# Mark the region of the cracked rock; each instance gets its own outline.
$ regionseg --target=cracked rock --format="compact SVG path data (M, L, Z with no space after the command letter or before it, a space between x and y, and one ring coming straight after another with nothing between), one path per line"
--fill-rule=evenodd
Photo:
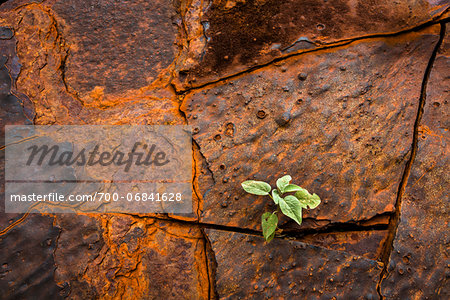
M400 42L395 38L383 38L357 43L350 46L293 57L285 61L286 72L272 65L242 75L224 82L233 84L216 85L192 91L184 99L182 110L192 109L197 118L187 117L188 124L200 129L194 138L207 162L214 178L229 177L230 181L225 184L217 181L209 186L200 185L199 189L203 197L202 222L260 230L260 213L270 209L268 199L247 194L242 190L240 183L249 179L262 180L274 185L276 180L284 174L289 174L294 178L293 182L315 192L329 204L320 206L311 213L307 212L304 216L334 222L345 222L368 219L380 214L393 212L399 185L411 145L415 119L423 75L435 43L439 37L439 26L434 26L432 30L404 35ZM279 88L284 86L308 65L308 80L297 85L292 93L285 93ZM213 138L232 118L236 130L233 136L223 136L219 144ZM226 209L221 208L222 196L225 192L239 197L240 202L230 202ZM279 111L291 109L289 130L277 130L278 126L286 124L287 117L279 119ZM326 83L328 88L318 95L314 93L298 106L298 99ZM283 217L280 221L281 226L298 228ZM254 112L264 109L265 119L258 119ZM359 93L349 97L353 91L364 89L368 86L373 86L364 93ZM346 73L336 68L342 61L346 61ZM391 72L392 69L408 70L407 75L403 72ZM251 97L253 102L246 104L243 99ZM232 166L241 166L237 172L232 171ZM346 105L345 110L340 103L344 97ZM221 164L231 166L224 170L220 169ZM387 74L381 80L377 74Z
M390 261L387 277L381 282L381 292L387 299L410 299L414 298L445 299L450 297L450 289L447 283L449 274L450 234L448 228L450 209L448 203L448 192L450 184L448 147L450 140L450 118L448 104L449 99L448 90L450 82L448 75L450 68L450 39L448 34L449 26L447 25L446 36L437 54L426 88L426 99L422 119L419 126L418 149L403 197L400 221L389 259Z

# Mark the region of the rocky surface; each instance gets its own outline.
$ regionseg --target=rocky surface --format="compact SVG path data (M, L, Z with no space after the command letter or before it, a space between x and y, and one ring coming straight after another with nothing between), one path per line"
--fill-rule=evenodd
M214 252L217 264L216 275L216 286L218 297L222 299L287 299L291 298L316 299L356 299L362 297L366 299L373 299L377 296L376 287L383 265L375 261L352 255L343 252L324 249L299 242L278 240L266 245L262 237L214 230L207 230L207 234Z
M149 85L156 80L158 76L165 76L162 71L171 65L177 53L176 39L178 32L176 23L181 23L177 8L173 6L171 1L134 1L128 2L106 1L78 1L54 1L52 8L53 13L58 22L56 30L64 39L64 44L67 56L64 62L65 74L65 81L69 89L86 105L97 105L111 99L113 95L127 93Z
M0 5L0 119L2 135L6 124L188 124L194 127L193 146L194 215L60 214L54 215L6 214L0 209L0 275L1 299L98 299L203 299L226 298L259 299L263 298L314 299L444 299L449 297L448 174L448 123L449 39L442 28L449 19L449 1L433 0L371 1L353 0L303 1L248 0L206 1L112 1L12 0ZM314 212L306 212L302 227L281 218L282 234L266 245L261 236L260 213L272 209L267 198L245 195L239 183L249 178L273 182L282 174L292 174L294 182L319 194L323 202ZM0 149L0 177L4 177L4 141ZM0 200L4 197L2 179Z
M369 230L365 231L350 231L342 232L318 233L306 236L301 239L302 242L330 249L343 251L375 260L381 257L384 243L388 234L387 230Z
M5 125L22 125L31 124L34 117L34 109L29 99L25 95L21 94L19 99L17 96L16 81L20 71L20 66L16 51L16 41L12 29L8 27L0 27L0 51L1 55L0 60L0 131L1 135L0 142L0 147L4 147L4 135ZM0 181L0 212L4 212L4 180ZM0 164L0 177L4 179L4 163ZM5 152L0 150L0 161L4 161Z
M281 175L290 174L296 183L316 192L324 199L324 204L305 216L330 223L366 220L381 214L393 212L398 188L410 150L422 79L435 43L439 37L439 25L420 32L404 35L399 43L396 38L374 39L328 50L305 54L193 92L187 95L181 108L186 114L188 124L194 127L194 137L212 172L213 184L199 186L204 202L201 220L205 222L254 229L259 228L261 212L271 209L268 199L246 194L239 184L247 179L264 180L273 184ZM394 70L406 70L400 73Z
M55 281L54 274L56 268L54 255L57 245L57 241L60 230L53 225L53 218L48 216L34 214L26 217L12 227L7 231L2 231L0 238L0 246L2 250L1 260L0 287L2 291L1 299L53 299L62 298L60 294L62 287L57 285ZM9 215L7 214L2 214L2 219Z
M375 3L362 0L327 0L321 1L309 0L305 1L285 0L215 0L210 2L194 1L188 6L186 31L189 38L186 57L178 68L180 75L176 82L179 89L183 89L204 84L272 61L295 53L309 51L332 44L341 43L366 36L385 35L411 28L434 19L438 19L448 6L445 0L441 1L410 0L398 1L380 0Z
M450 275L450 249L449 222L450 218L449 201L449 190L450 176L448 170L449 163L450 119L448 104L449 99L450 69L450 39L447 33L445 38L437 54L434 65L427 83L426 97L421 120L418 129L418 148L416 156L406 188L401 207L400 221L390 257L387 276L382 283L382 294L387 298L409 299L407 298L429 299L436 298L445 299L450 297L450 289L448 285L448 279Z
M205 255L205 242L199 229L171 222L120 215L112 215L98 217L78 215L76 219L71 215L59 215L56 219L56 223L63 229L58 240L58 249L55 253L55 259L56 265L65 267L56 269L55 278L59 285L65 287L66 297L81 299L104 298L126 298L152 299L163 297L178 299L183 298L198 299L207 298L209 291L208 276Z

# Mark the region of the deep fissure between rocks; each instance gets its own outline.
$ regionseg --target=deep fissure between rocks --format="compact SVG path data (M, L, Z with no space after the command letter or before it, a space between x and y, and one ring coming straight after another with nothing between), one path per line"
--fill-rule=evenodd
M413 139L411 147L410 157L406 164L398 190L394 214L391 216L388 228L389 231L388 236L385 242L381 260L384 264L383 269L380 275L380 279L377 285L377 291L380 299L384 299L381 290L381 286L383 279L387 276L389 271L388 268L391 254L393 249L393 245L396 235L398 227L400 222L402 199L417 152L418 148L418 140L419 126L421 122L426 99L427 85L435 60L438 51L441 46L445 36L445 24L449 19L447 18L440 22L440 34L439 39L434 48L427 65L422 82L419 100L419 105L415 122L414 124Z

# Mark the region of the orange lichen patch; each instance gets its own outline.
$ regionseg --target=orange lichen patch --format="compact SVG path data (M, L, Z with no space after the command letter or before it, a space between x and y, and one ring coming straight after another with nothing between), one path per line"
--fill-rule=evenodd
M61 67L64 63L67 50L65 43L58 30L55 19L48 7L37 4L31 4L21 7L14 11L8 13L6 19L14 30L17 41L17 53L22 65L20 73L17 80L17 88L19 92L28 96L35 106L36 110L36 122L43 124L50 124L55 123L58 116L62 119L68 115L68 110L75 114L79 108L79 103L66 93L63 80L61 76L62 72ZM75 117L72 117L68 124L77 122Z
M395 211L395 208L393 204L391 203L390 203L386 205L384 209L385 212L391 212Z
M198 146L195 142L193 147L195 175L193 183L193 187L195 196L198 202L197 209L197 213L199 217L204 208L204 202L203 195L201 191L201 186L209 185L213 183L213 178L208 166L208 163L203 155L202 155ZM224 164L221 168L227 168Z
M389 224L390 216L391 215L383 214L385 215L381 215L375 216L375 217L368 220L358 222L363 226L367 226L380 225L385 225Z
M203 200L201 195L199 192L199 177L202 170L201 165L201 156L199 152L198 148L194 143L193 148L193 154L192 175L193 173L192 184L193 188L192 193L192 207L193 213L188 215L169 214L170 218L178 220L191 221L199 221L199 217L203 208Z
M420 38L421 35L426 34L430 34L432 35L439 34L440 29L440 25L439 24L435 24L435 25L428 26L418 31L412 31L410 32L406 35L399 35L395 36L395 39L388 39L387 38L386 43L393 45L400 43L407 43L408 39L419 38Z

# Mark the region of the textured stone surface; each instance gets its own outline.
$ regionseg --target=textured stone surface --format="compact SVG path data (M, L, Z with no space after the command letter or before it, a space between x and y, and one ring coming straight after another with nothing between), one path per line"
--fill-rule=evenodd
M2 285L12 290L5 298L20 296L30 300L37 291L44 299L60 296L75 299L108 298L153 298L157 297L201 299L208 299L210 288L204 240L199 228L154 221L150 219L121 216L57 215L56 221L61 230L57 248L52 241L52 252L41 251L33 242L28 248L23 242L16 244L10 239L17 236L16 231L22 231L24 238L34 234L38 240L41 236L53 239L53 234L39 230L43 226L28 215L1 214L0 220L3 243L1 259L5 261ZM1 101L2 133L5 124L22 124L27 120L18 99L14 102L9 101L16 78L18 90L29 96L37 111L36 124L58 123L63 124L182 124L184 120L178 109L178 103L174 93L164 81L155 87L144 87L148 83L139 80L136 75L144 74L148 65L138 70L139 60L146 59L141 49L122 66L110 65L121 62L115 57L111 57L107 68L101 69L98 62L107 61L94 50L91 56L81 57L88 49L80 48L78 54L61 33L68 34L68 41L78 33L71 34L68 24L47 5L30 4L3 14L1 21L13 29L0 31L7 40L0 40L1 52L9 57L2 60L2 82L1 89L2 97L10 97ZM95 72L98 78L117 88L114 95L105 93L103 97L97 97L93 103L81 103L78 93L66 84L69 76L72 83L83 92L86 87L85 76ZM152 61L152 71L157 73L170 64L174 54L168 47L173 47L174 33L161 27L154 34L168 34L156 41L151 37L156 46L164 48L162 53L153 53L152 59L161 60L159 65ZM39 252L35 259L31 258L29 269L10 259L8 254L20 250ZM114 36L110 45L107 40L107 33L102 32L96 39L119 51L122 47L115 48L120 37ZM79 70L76 64L66 64L67 53L72 53L80 65L87 68ZM121 30L128 31L136 20L128 15L119 22L128 22L128 27ZM106 13L108 6L91 12L90 18ZM134 39L137 41L150 34L144 27ZM125 78L112 76L116 69L122 72L131 71ZM84 30L90 19L78 24L77 30ZM161 12L150 9L145 11L148 17ZM193 216L173 216L177 218L193 220ZM60 7L67 10L65 17L70 18L70 7ZM11 40L7 33L15 31L15 37ZM42 267L34 273L34 265ZM160 19L155 17L153 22L160 23ZM36 281L40 278L41 284L36 287ZM126 80L131 80L135 86L131 86ZM92 37L85 31L87 40ZM137 87L142 90L129 92ZM15 53L16 46L20 64ZM148 50L148 45L140 45ZM120 10L113 13L120 15ZM9 74L9 69L16 73Z
M21 66L16 51L16 40L13 35L13 30L8 27L0 27L0 109L0 119L1 141L1 145L4 146L4 126L8 124L10 125L15 124L31 124L34 117L34 112L30 101L25 95L17 93L16 85L16 81L20 72Z
M2 33L0 39L0 48L1 52L0 63L0 132L1 135L0 140L0 147L4 147L4 130L6 124L23 124L28 121L18 98L11 94L11 91L13 83L13 76L11 76L9 70L12 69L11 63L13 62L13 58L18 58L15 54L15 41L12 37L8 38L12 30L7 27L0 27ZM4 213L4 180L1 180L0 185L0 211ZM0 158L2 163L0 165L0 178L4 179L4 158L5 152L0 150Z
M366 258L376 260L380 257L387 234L387 230L381 230L379 231L353 231L329 233L319 233L302 238L301 241L305 243L322 247L335 250L344 251L348 253L366 257Z
M36 113L35 124L182 124L183 120L178 110L177 98L168 85L166 74L152 86L141 85L137 89L127 81L140 82L131 69L137 68L134 64L137 54L133 52L135 57L126 64L114 66L120 61L112 57L108 60L103 56L81 56L88 53L90 48L76 48L70 39L75 39L78 31L72 32L65 20L52 10L52 5L59 6L51 1L49 3L39 4L32 3L10 12L0 11L0 19L14 30L17 41L17 55L22 65L20 75L17 80L17 90L22 94L27 95L35 106ZM98 41L110 39L106 48L117 49L109 43L117 43L118 36L107 36L102 30L102 35L96 37ZM90 12L99 15L107 14L108 7L94 6L94 11ZM133 39L145 39L148 35L148 31L143 30ZM114 77L117 72L125 72L128 67L131 75ZM114 19L110 22L120 28L123 18ZM115 90L106 89L106 83L122 88ZM152 63L154 72L167 73ZM133 27L136 21L128 16L129 26ZM96 85L93 87L89 86L85 80L87 78ZM94 43L95 39L87 35L88 43ZM148 74L146 70L140 69L139 73ZM95 73L96 81L88 76ZM84 28L86 24L80 24L77 29ZM116 46L119 52L124 46ZM109 61L108 67L101 67ZM154 59L160 56L154 54ZM160 16L156 10L156 17ZM101 73L108 71L108 75ZM70 7L65 8L70 11Z
M392 222L399 183L410 153L422 79L438 35L437 20L448 16L448 0L403 0L397 1L329 0L145 1L10 0L0 6L0 128L2 136L5 124L100 124L192 124L199 131L194 137L194 215L47 215L4 214L0 208L0 299L96 299L155 299L271 298L378 299L377 288L388 299L449 299L448 198L448 40L443 44L435 62L427 88L427 100L420 128L419 149L403 199L401 218L385 278L380 282L381 260L387 249L388 223ZM306 213L302 228L282 217L283 238L266 245L260 237L239 233L259 229L260 216L271 201L244 193L238 184L249 177L273 182L285 172L292 174L296 182L321 195L323 202L317 211ZM3 152L0 148L0 201L3 196ZM207 240L198 222L209 223Z
M173 1L117 1L113 0L103 1L90 0L86 1L55 1L51 6L59 26L58 30L64 37L66 50L70 55L65 63L65 79L70 89L74 90L83 102L89 104L96 102L113 94L123 94L131 90L136 90L148 85L155 81L161 71L169 66L175 58L176 50L175 40L178 31L176 26L177 16Z
M20 71L20 64L16 52L16 40L13 35L13 30L8 27L0 27L0 149L0 226L1 230L5 230L9 226L20 220L24 214L4 214L4 195L5 184L3 179L5 174L4 158L5 154L3 150L4 145L4 135L5 125L22 125L31 124L34 117L34 109L29 99L24 95L17 92L16 87L16 81Z
M9 230L0 232L1 265L0 278L0 288L2 292L1 299L56 299L61 298L60 293L62 289L55 282L53 276L56 266L54 261L53 254L57 246L57 238L59 233L59 229L53 225L53 218L43 215L33 214L20 223ZM7 215L2 214L2 219Z
M373 2L362 0L335 0L323 1L309 0L305 1L287 0L243 0L217 0L202 4L194 0L185 18L186 27L190 42L188 49L189 55L179 67L178 88L182 89L191 86L197 86L210 81L242 71L256 65L264 64L276 58L290 53L312 49L330 43L368 35L396 32L419 25L438 16L449 6L447 1L429 1L421 0L393 1L385 0Z
M397 191L412 142L412 135L423 75L434 45L438 39L439 25L429 30L406 35L401 38L375 39L328 51L312 53L289 59L277 66L273 65L188 94L183 103L182 110L186 112L188 123L194 127L194 138L200 147L213 177L214 184L199 187L203 197L202 222L255 229L259 229L261 212L271 209L271 202L264 198L246 194L239 184L248 179L264 180L274 185L276 178L288 173L294 178L293 182L317 193L324 203L307 216L318 221L341 222L365 220L394 210Z
M141 219L122 215L109 216L58 215L57 224L64 229L61 233L58 243L58 248L54 255L58 268L54 276L59 285L65 287L67 297L79 299L90 299L100 297L130 299L152 299L162 297L174 298L204 299L208 298L209 288L207 274L205 246L200 230L177 224L149 219Z
M427 86L427 96L419 132L418 152L412 168L402 203L400 222L390 258L387 278L382 282L382 294L389 299L449 299L450 291L448 280L450 276L450 243L449 224L450 216L449 199L450 177L448 170L449 163L450 121L449 107L450 63L450 54L449 50L450 40L448 33L437 55Z
M361 257L349 255L343 252L328 250L293 241L280 240L276 239L269 244L265 244L262 237L248 235L215 230L207 230L207 235L215 255L217 264L216 275L216 289L220 299L266 299L270 298L281 299L375 299L377 295L376 287L382 267L381 263Z

